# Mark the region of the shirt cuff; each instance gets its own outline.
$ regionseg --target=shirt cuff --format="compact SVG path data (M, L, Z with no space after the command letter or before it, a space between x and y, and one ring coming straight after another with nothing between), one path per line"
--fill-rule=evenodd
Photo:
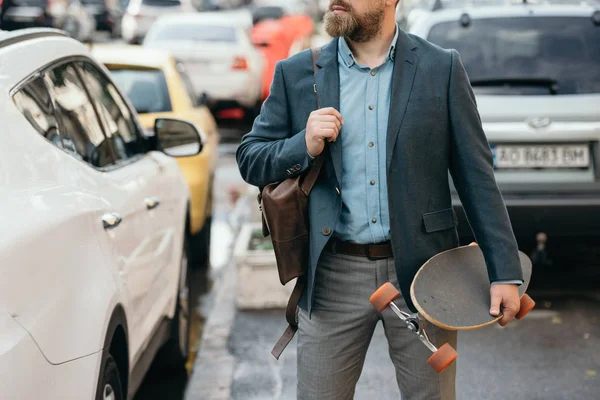
M520 280L500 280L491 283L492 285L499 284L511 284L522 285L524 281Z
M316 158L317 157L312 157L308 151L307 149L306 153L308 158L309 165L311 166L313 165Z

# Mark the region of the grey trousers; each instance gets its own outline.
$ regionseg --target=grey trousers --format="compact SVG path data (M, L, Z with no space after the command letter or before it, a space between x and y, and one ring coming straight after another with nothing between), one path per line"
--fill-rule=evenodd
M297 361L298 373L297 398L301 400L353 400L356 384L361 374L367 351L377 323L382 320L389 347L389 353L395 368L397 381L403 400L455 400L456 362L438 375L426 362L431 353L414 333L407 330L401 320L389 309L381 313L374 309L369 301L370 296L379 286L388 281L398 288L395 266L392 259L370 261L366 258L327 253L323 253L317 268L314 308L310 319L304 310L299 310L298 351ZM426 332L433 343L438 347L447 342L456 349L458 335L426 323ZM401 297L396 302L400 309L410 313ZM377 393L373 393L373 398L377 399Z

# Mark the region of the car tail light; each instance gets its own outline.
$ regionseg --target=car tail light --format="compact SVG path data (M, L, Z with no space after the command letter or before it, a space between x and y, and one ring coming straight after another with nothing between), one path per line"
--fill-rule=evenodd
M248 64L246 59L247 58L238 56L239 57L235 57L232 66L232 70L247 70L248 68Z

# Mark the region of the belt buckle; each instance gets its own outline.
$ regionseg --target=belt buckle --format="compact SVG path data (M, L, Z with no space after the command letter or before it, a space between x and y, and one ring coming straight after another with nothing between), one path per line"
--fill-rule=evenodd
M367 259L372 260L370 261L375 261L379 260L379 258L371 256L370 251L370 244L366 244L366 255Z

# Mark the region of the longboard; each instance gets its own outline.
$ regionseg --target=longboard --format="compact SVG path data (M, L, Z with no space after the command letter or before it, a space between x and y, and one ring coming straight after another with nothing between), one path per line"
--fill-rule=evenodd
M415 276L410 289L410 296L419 313L427 320L433 324L447 330L468 330L477 329L494 323L500 320L502 316L494 317L489 314L490 306L490 283L485 261L480 246L470 245L439 253L424 263ZM532 263L528 256L519 251L519 255L524 282L518 289L522 302L521 306L523 312L531 310L528 303L523 305L529 299L522 297L527 289L532 275ZM521 310L516 318L521 318Z
M489 315L490 303L490 284L485 261L481 250L475 243L470 245L453 249L437 254L423 264L415 276L410 291L411 298L420 316L431 323L447 330L468 330L481 328L499 321L502 317L502 312L497 318ZM370 298L371 304L380 312L389 307L406 324L406 328L415 333L420 340L434 353L427 361L439 374L456 360L458 354L447 342L438 349L431 343L417 315L402 311L393 301L400 296L400 292L388 281L375 291ZM520 319L535 307L535 303L526 293L532 274L532 262L524 253L518 252L523 274L524 283L518 287L521 307L515 318Z

